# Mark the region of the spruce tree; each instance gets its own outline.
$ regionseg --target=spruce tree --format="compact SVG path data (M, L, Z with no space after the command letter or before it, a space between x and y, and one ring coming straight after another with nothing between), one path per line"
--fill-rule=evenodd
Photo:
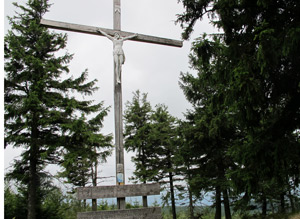
M300 81L299 18L300 6L299 1L294 0L286 1L228 1L224 0L218 1L197 1L181 0L186 10L183 14L179 15L178 20L184 29L183 37L187 39L191 36L195 23L208 15L210 22L223 31L219 36L223 45L220 56L210 56L220 45L215 38L206 39L202 38L195 43L195 53L197 58L192 60L193 64L202 75L203 80L195 88L195 100L202 101L202 83L208 90L213 84L220 92L211 92L211 96L219 97L222 99L215 99L213 106L224 110L229 117L231 122L237 126L240 137L232 142L228 151L236 166L228 170L227 176L232 180L236 192L243 195L240 203L248 203L251 198L263 203L262 212L266 214L266 198L279 200L284 211L285 196L295 189L299 184L299 133L300 91L299 87ZM211 67L215 68L215 72L208 71Z
M61 161L61 165L63 169L59 174L59 176L65 178L67 183L72 184L72 192L74 192L74 187L84 187L90 185L97 186L98 172L98 165L101 163L106 162L107 157L111 155L112 143L112 135L103 135L100 131L103 126L103 121L108 112L108 108L100 108L97 116L89 120L83 115L71 124L72 133L66 137L67 146L63 150ZM96 200L93 199L93 209L96 209Z
M162 104L158 104L151 118L152 119L151 132L150 138L152 143L152 151L153 156L151 162L151 169L157 169L157 175L153 176L152 180L168 185L169 187L168 191L164 198L167 204L169 199L171 201L172 213L173 219L177 219L176 212L175 184L176 178L176 168L174 158L178 147L177 128L177 122L176 118L171 115L168 111L167 106Z
M165 202L171 201L173 218L176 218L175 193L174 176L175 178L175 168L173 159L177 146L176 119L170 115L165 105L157 105L153 111L150 104L147 100L147 95L142 93L142 96L138 90L134 95L132 102L127 102L124 118L125 118L125 147L127 150L136 152L136 155L132 159L137 169L134 171L135 179L144 183L149 182L158 182L170 185L169 190L165 196Z
M191 188L195 195L199 197L203 191L208 192L215 192L215 203L216 211L215 218L221 218L221 199L223 196L226 218L230 219L231 217L228 195L229 181L226 177L226 170L235 166L231 156L228 153L233 143L237 138L237 130L238 124L233 124L232 120L235 114L229 110L224 101L224 97L226 94L227 87L216 80L216 74L227 74L226 61L226 48L216 36L213 42L203 38L199 38L194 42L190 56L192 67L198 71L197 76L187 73L181 75L180 85L189 101L193 105L193 110L189 110L186 114L186 120L182 125L181 133L184 141L180 148L179 153L185 165L192 166L192 170L188 167L185 172L188 177Z
M132 160L136 166L136 170L134 172L135 180L145 183L150 180L151 177L157 173L152 171L148 169L148 160L152 146L149 138L151 126L151 116L153 112L150 102L147 99L147 94L142 92L142 95L139 90L135 92L134 91L132 101L126 103L126 107L124 115L125 125L124 131L125 141L125 150L130 151L136 152L136 156L132 158Z
M77 186L83 187L87 185L92 183L93 175L96 163L106 161L107 157L111 155L112 141L112 135L104 135L99 131L102 127L104 116L108 115L107 114L107 108L103 108L99 113L97 117L87 120L83 114L77 120L72 123L70 129L72 131L69 136L66 136L65 141L67 144L62 153L61 164L63 168L63 172L60 172L60 176L67 178L67 182L72 184L73 186Z
M46 165L50 163L57 163L59 160L58 153L62 148L67 146L66 136L72 133L72 125L77 118L75 114L82 113L97 113L101 108L103 104L93 104L93 101L85 100L79 100L74 96L81 95L90 95L98 89L95 86L96 80L86 82L88 74L85 70L77 79L67 75L69 72L68 65L73 56L67 53L61 56L56 55L56 52L66 47L67 36L62 34L51 32L44 27L40 26L40 21L42 17L49 9L49 4L47 0L29 0L26 5L13 4L22 11L9 19L11 27L4 39L4 51L5 59L4 63L5 77L5 147L11 146L16 147L20 147L24 149L19 160L12 173L18 173L21 169L25 177L20 181L27 186L28 198L28 213L27 218L32 219L39 218L39 211L41 204L41 199L39 195L39 191L41 187L41 178L44 172ZM17 170L16 167L22 167Z
M130 151L136 152L136 156L132 157L132 161L133 161L136 167L133 179L145 183L150 180L152 176L156 174L155 170L149 169L149 163L151 147L151 143L149 138L150 130L150 125L151 121L150 119L152 112L152 108L150 102L148 102L146 93L142 93L138 90L132 94L134 95L131 102L127 102L124 116L125 120L125 128L124 132L125 140L125 150ZM146 207L148 206L147 196L143 196L143 206Z

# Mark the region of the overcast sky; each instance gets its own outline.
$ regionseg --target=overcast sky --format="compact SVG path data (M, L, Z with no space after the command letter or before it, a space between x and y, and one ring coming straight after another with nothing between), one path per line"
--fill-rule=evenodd
M125 102L132 100L132 93L138 89L144 93L148 93L148 99L151 103L153 107L158 103L162 103L168 106L170 114L178 118L183 118L183 114L190 106L178 85L180 72L192 72L189 68L188 57L192 40L204 32L209 33L216 32L208 22L204 20L198 23L195 27L195 31L191 38L191 41L185 41L182 48L171 47L138 42L126 41L123 47L126 57L126 61L122 69L123 109L125 108ZM114 132L113 104L113 67L112 42L105 37L71 32L67 32L55 30L50 31L68 33L67 51L74 54L74 57L70 64L70 72L74 77L78 76L86 69L88 69L89 75L89 80L98 79L98 85L101 88L91 97L97 102L104 101L106 106L111 106L111 110L105 121L103 131L106 134ZM183 6L176 0L121 0L121 29L125 31L167 38L180 40L182 30L179 25L175 25L176 15L183 12ZM49 0L52 5L49 12L45 14L44 18L53 20L113 29L113 0ZM100 167L101 175L106 176L114 175L115 171L115 159L113 155L104 167ZM4 167L8 168L15 157L19 155L19 150L9 148L5 150L5 162ZM134 167L130 160L131 154L125 154L125 175L127 179L132 174ZM5 0L5 8L4 13L5 17L14 15L15 8L12 4L13 0ZM6 18L3 23L5 24L4 33L10 28ZM114 184L115 179L104 182L104 184ZM18 3L27 2L23 0L17 0Z

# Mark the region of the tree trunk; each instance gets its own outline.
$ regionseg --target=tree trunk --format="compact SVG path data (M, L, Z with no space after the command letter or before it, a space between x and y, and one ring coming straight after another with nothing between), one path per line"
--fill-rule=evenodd
M174 192L173 177L172 172L169 172L170 187L171 199L172 207L172 211L173 219L176 219L177 218L176 213L175 198Z
M30 219L35 219L37 218L37 214L38 202L37 192L39 189L39 179L37 171L38 159L38 155L39 151L37 139L38 139L38 131L37 127L34 123L32 127L31 139L29 163L29 173L28 194L28 211L27 218ZM37 122L37 119L33 120Z
M222 214L221 213L221 191L220 186L216 186L216 194L215 198L216 208L215 215L215 219L221 219Z
M224 207L225 211L225 218L227 219L231 219L231 216L230 203L228 195L228 193L227 189L224 189L223 192Z
M271 199L269 199L270 204L272 213L273 215L275 212L275 208L274 207L273 200Z
M281 213L285 213L285 193L281 193L280 198Z
M289 195L288 196L290 201L292 213L293 213L297 210L295 210L294 198L292 194L291 195L291 191L289 191Z
M194 219L194 212L193 199L192 192L190 188L190 186L188 186L189 201L189 205L190 219Z
M93 186L96 187L97 185L97 170L98 162L96 157L96 160L94 164L94 168L92 163L92 174ZM92 211L97 211L97 199L92 199ZM96 154L96 147L94 147L94 151Z
M87 208L86 199L83 200L83 205L84 211L88 210L85 208ZM83 179L85 178L85 173L86 172L82 171L81 172ZM85 182L80 186L85 187L86 186Z
M86 199L83 200L83 205L84 211L88 210L85 208L87 208Z
M145 154L144 146L141 148L142 152L142 165L143 167L147 166L145 164L146 155ZM143 207L148 207L148 205L147 196L144 196L142 197ZM143 176L144 180L146 177L147 176ZM146 181L142 182L145 184L146 184Z
M267 200L264 194L263 193L262 200L262 215L265 216L267 215Z
M30 166L29 168L30 170L28 190L28 213L27 218L30 219L35 219L37 215L36 208L37 210L37 197L38 183L38 179L36 166L37 164L37 160L30 155L31 156L30 161Z

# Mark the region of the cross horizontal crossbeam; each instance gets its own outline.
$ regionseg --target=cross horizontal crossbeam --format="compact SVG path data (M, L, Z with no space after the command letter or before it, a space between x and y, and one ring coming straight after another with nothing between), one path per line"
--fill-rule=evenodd
M41 20L40 24L46 27L56 29L68 31L77 32L101 36L103 36L102 34L98 32L99 28L97 27L82 25L75 24L71 23L61 22L50 20L45 19L41 19ZM178 47L182 47L183 45L182 41L178 40L169 39L165 38L146 35L140 34L138 34L137 37L130 39L132 41L142 42L156 44L169 46ZM102 28L100 29L112 36L116 33L114 32L119 32L122 37L125 37L133 35L134 33L122 31L118 31L111 29Z

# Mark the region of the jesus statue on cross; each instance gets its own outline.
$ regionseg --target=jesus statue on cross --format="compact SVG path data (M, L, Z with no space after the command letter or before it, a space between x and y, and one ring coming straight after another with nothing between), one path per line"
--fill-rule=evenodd
M121 77L122 65L124 64L125 60L125 56L124 52L122 48L123 44L124 41L132 38L137 37L138 34L134 34L130 36L122 38L118 32L115 32L115 33L114 37L113 37L109 35L105 32L100 29L96 30L105 36L113 42L113 53L115 69L115 76L116 74L117 83L120 84L121 82Z

